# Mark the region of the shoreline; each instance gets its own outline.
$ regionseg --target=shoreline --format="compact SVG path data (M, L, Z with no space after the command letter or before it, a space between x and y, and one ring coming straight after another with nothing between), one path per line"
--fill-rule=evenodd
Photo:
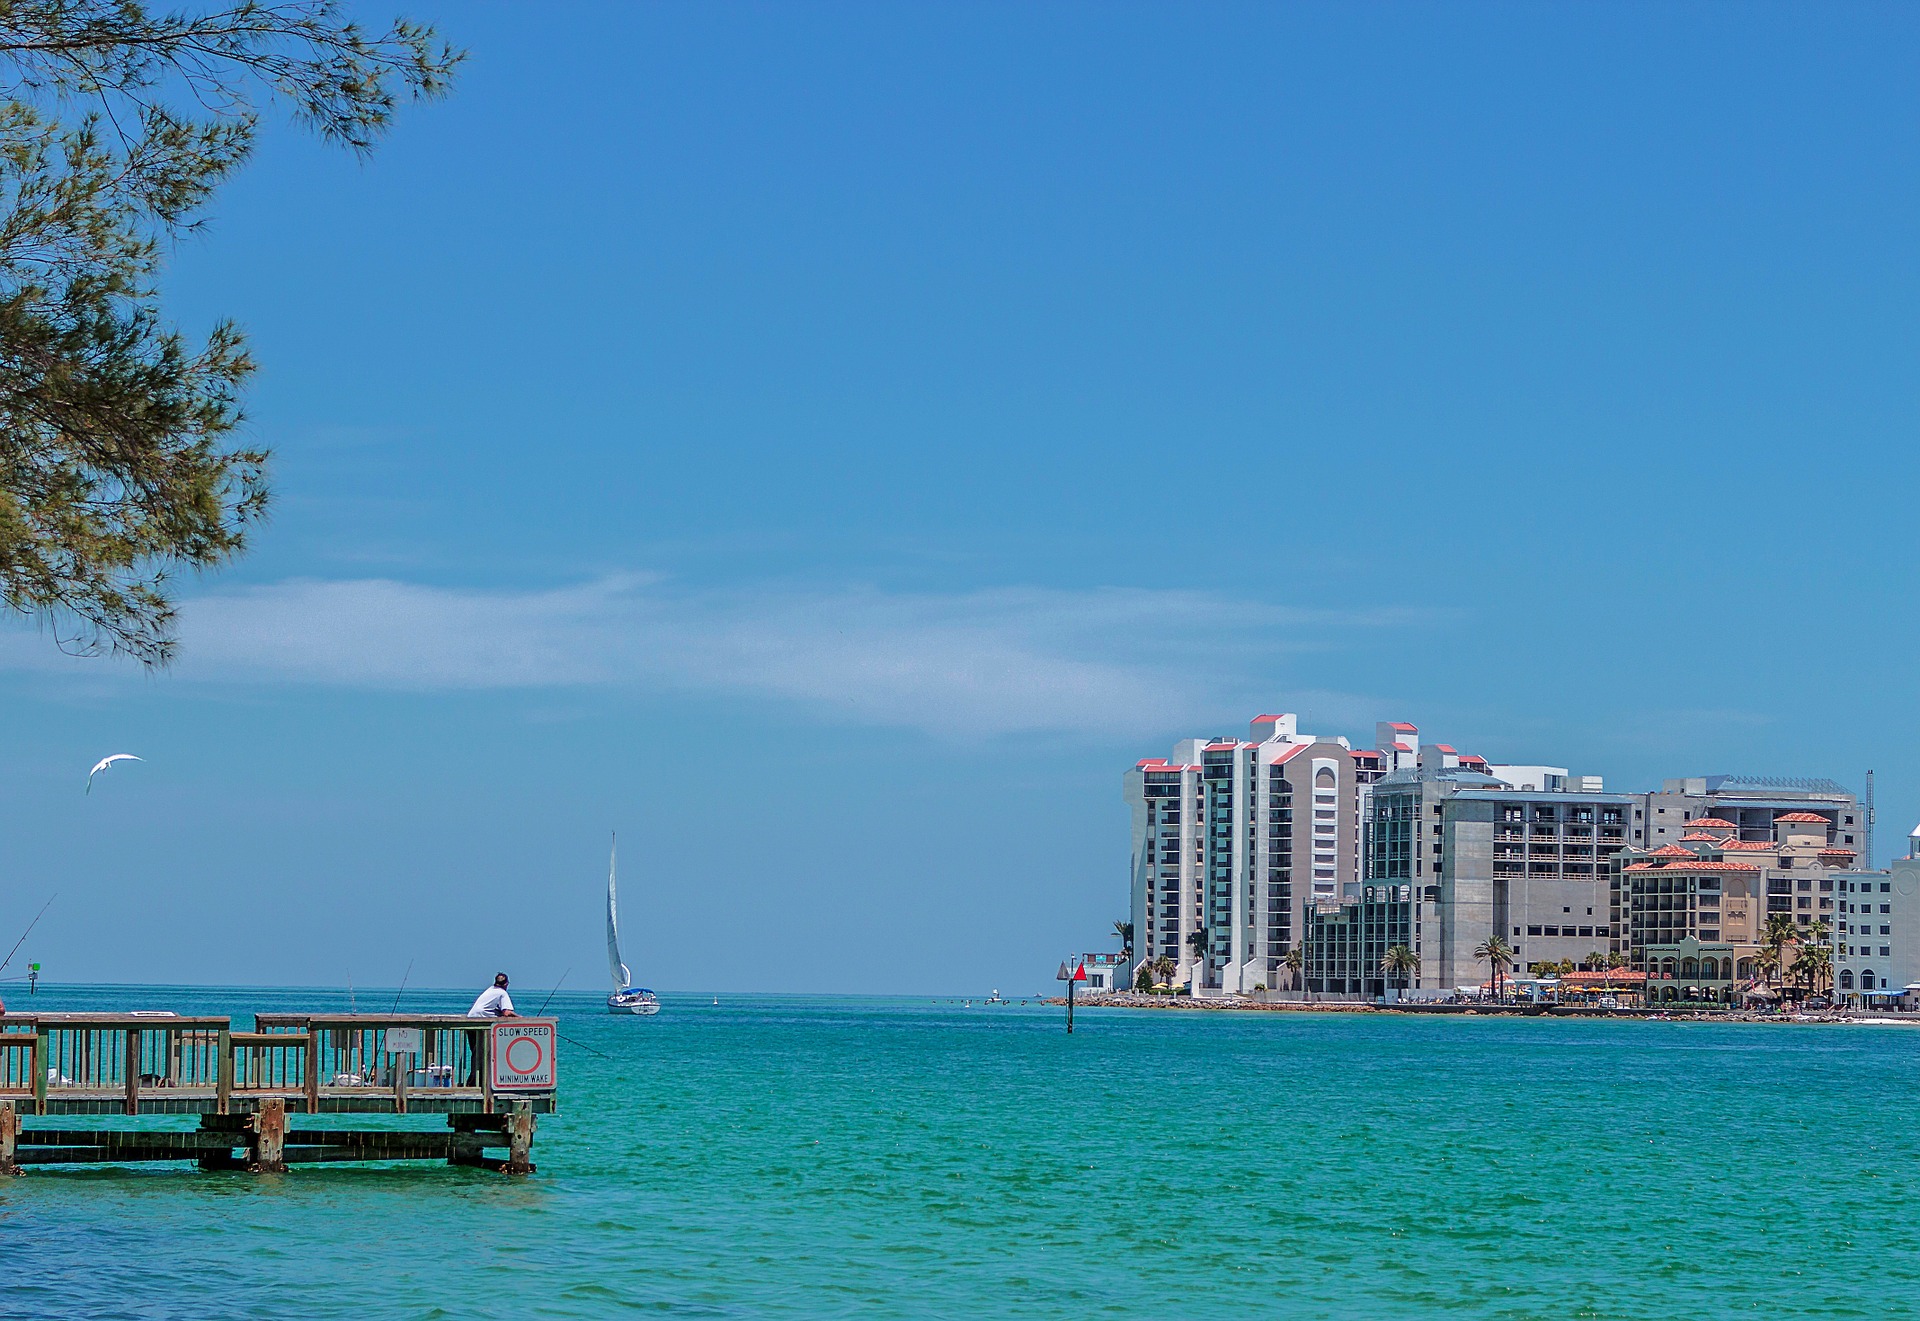
M1126 993L1075 998L1075 1009L1136 1009L1214 1012L1274 1012L1355 1013L1446 1016L1507 1016L1569 1018L1608 1018L1647 1021L1734 1022L1780 1024L1920 1026L1920 1014L1909 1017L1828 1011L1799 1014L1691 1006L1684 1008L1616 1008L1552 1003L1520 1004L1409 1002L1394 1004L1348 1001L1257 1001L1235 997L1207 998ZM1046 999L1045 1004L1064 1007L1066 999L1060 995Z

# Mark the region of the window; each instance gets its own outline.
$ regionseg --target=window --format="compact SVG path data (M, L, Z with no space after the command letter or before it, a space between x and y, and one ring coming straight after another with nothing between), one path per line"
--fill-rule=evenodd
M1879 927L1879 934L1883 936L1890 936L1890 926L1884 924Z
M1890 883L1884 882L1880 884L1880 893L1890 893L1891 887Z
M1880 947L1880 957L1889 957L1891 952L1889 947L1882 946L1884 947Z
M1538 925L1531 925L1527 927L1527 934L1533 936L1538 936L1542 934L1542 927ZM1515 934L1519 934L1517 927Z
M1880 914L1890 914L1890 904L1880 904L1879 908Z

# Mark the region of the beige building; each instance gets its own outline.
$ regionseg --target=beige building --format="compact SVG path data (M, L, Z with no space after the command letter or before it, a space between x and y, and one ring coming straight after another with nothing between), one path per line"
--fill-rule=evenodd
M1774 812L1766 839L1747 838L1760 830L1757 823L1743 827L1724 817L1708 815L1689 818L1675 842L1620 854L1616 888L1623 904L1630 965L1649 973L1649 1000L1688 998L1687 987L1696 987L1704 998L1729 999L1754 978L1767 922L1773 914L1789 915L1799 930L1811 937L1820 923L1830 932L1835 912L1835 873L1853 864L1854 850L1835 841L1846 834L1837 811L1824 812L1797 809ZM1790 967L1794 949L1789 946L1783 961Z

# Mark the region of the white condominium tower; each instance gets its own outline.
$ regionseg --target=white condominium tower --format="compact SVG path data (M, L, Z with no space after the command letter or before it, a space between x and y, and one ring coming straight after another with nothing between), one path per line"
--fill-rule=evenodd
M1231 993L1281 984L1283 958L1305 926L1308 905L1337 899L1344 883L1359 880L1360 811L1357 790L1361 774L1347 740L1299 734L1294 714L1257 716L1247 738L1186 739L1176 744L1171 759L1142 760L1126 775L1126 795L1132 811L1132 910L1137 960L1170 959L1178 968L1171 980Z

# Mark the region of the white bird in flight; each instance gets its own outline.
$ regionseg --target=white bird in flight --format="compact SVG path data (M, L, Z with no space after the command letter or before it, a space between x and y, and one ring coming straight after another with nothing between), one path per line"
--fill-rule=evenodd
M88 775L86 792L90 794L91 785L95 776L116 762L127 760L141 761L143 759L132 754L113 754L104 758L92 767Z

